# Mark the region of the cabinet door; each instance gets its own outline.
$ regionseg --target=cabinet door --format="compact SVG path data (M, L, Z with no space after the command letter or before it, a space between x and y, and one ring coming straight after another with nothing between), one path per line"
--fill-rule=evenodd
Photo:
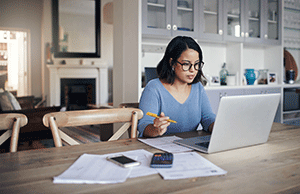
M218 109L219 105L220 99L222 96L222 91L216 90L206 90L207 95L210 101L210 103L213 113L217 114Z
M215 114L217 114L219 105L220 99L225 96L235 96L244 94L242 89L222 89L220 90L206 90L206 92L211 104L212 110Z
M263 10L264 15L263 16L264 20L263 29L263 39L266 44L273 44L280 45L281 43L282 29L281 31L282 25L281 19L282 17L282 10L281 12L282 6L282 1L280 0L264 0Z
M199 12L200 18L200 24L199 29L200 35L200 39L208 39L218 41L222 41L223 39L223 31L224 33L223 26L223 1L219 0L200 0Z
M143 17L142 28L143 34L171 36L171 28L172 30L171 19L172 15L171 14L171 5L172 1L164 0L143 0L142 3L142 19Z
M224 40L231 41L243 42L244 40L244 13L244 1L242 0L224 0Z
M245 42L251 42L262 43L262 21L261 23L263 13L262 10L263 4L263 0L252 0L250 1L245 1Z
M172 34L173 36L182 35L196 37L198 32L197 29L198 29L199 21L198 12L199 2L198 0L194 0L176 1L172 0Z

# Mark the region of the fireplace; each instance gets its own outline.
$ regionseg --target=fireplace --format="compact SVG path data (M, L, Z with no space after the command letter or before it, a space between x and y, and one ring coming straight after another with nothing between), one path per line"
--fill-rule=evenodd
M96 86L95 88L96 80L94 79L76 79L62 78L61 81L61 106L66 107L68 111L69 110L82 110L87 109L88 104L94 104L96 103L95 98L96 94L95 92Z
M50 106L65 106L70 103L75 104L77 103L72 101L77 100L79 104L80 104L78 108L84 108L80 106L86 102L89 103L99 105L108 103L108 72L107 68L105 64L101 64L97 65L47 65L49 70L50 86ZM66 104L66 91L68 99L69 99L71 94L72 100L68 100ZM66 84L68 86L61 86ZM73 94L75 96L73 99Z

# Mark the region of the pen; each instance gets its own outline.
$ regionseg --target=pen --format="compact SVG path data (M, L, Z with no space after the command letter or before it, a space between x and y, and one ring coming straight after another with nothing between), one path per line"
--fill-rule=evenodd
M159 116L153 113L147 112L146 115L158 118L161 118ZM169 122L178 123L176 121L169 119L168 120Z

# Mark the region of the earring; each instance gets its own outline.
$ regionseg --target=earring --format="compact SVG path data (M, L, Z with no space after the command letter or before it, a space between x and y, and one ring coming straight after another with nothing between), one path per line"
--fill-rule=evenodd
M172 71L174 71L174 65L172 68Z

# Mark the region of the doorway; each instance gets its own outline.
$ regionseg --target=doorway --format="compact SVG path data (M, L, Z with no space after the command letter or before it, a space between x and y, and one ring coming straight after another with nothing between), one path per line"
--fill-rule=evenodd
M26 96L30 95L28 80L28 35L29 35L27 31L18 30L14 30L8 29L10 30L0 29L0 71L1 79L0 88L10 91L17 96Z

